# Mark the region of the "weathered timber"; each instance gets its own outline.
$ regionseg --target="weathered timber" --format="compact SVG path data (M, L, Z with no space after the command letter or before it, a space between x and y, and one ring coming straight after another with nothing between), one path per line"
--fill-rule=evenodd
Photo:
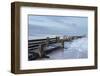
M31 54L31 57L33 57L33 60L37 58L42 58L43 57L49 58L46 54L52 52L52 50L60 47L60 48L64 48L64 42L66 42L66 41L71 41L79 38L81 38L85 36L64 36L61 40L60 37L50 38L48 37L45 39L28 40L28 52L30 54L30 53L33 53ZM52 48L48 50L47 48L50 46L54 46L55 48ZM60 44L60 46L59 45L55 46L55 44ZM33 54L34 56L32 56ZM30 59L31 61L32 59ZM35 57L35 56L37 56Z
M62 39L61 41L59 37L52 38L46 37L48 38L44 39L30 40L28 42L28 52L30 53L34 52L32 53L38 53L39 57L43 58L41 57L47 57L46 54L47 49L45 49L52 45L55 44L60 43L62 45L60 46L59 47L64 47L64 43L62 44ZM54 47L57 48L58 46ZM51 49L52 49L52 48L51 47Z

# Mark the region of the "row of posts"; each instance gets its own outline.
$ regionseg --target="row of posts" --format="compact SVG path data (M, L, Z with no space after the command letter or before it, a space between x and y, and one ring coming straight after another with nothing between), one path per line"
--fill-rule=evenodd
M47 48L46 47L50 46L49 45L50 38L48 37L47 36L45 44L43 41L43 43L39 45L39 56L42 57L46 55L47 54L43 51ZM60 37L56 37L55 40L56 38L56 42L54 43L60 43L62 48L64 48L64 39L60 39Z

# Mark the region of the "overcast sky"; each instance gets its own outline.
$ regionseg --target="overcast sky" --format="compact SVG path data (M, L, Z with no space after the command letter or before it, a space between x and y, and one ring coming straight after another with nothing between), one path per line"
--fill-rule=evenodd
M88 18L86 17L70 16L43 16L29 15L28 18L28 23L29 27L28 25L29 29L28 27L29 32L29 36L44 35L87 35L88 31L87 33L88 29Z

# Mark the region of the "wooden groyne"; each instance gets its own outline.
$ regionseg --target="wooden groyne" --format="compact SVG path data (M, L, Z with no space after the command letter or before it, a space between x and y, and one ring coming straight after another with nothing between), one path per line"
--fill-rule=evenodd
M61 39L60 37L51 38L47 37L46 39L40 39L32 40L28 40L28 55L29 53L28 57L29 55L29 60L33 60L39 58L43 58L44 57L49 58L46 54L48 53L48 49L50 54L50 50L51 51L56 48L64 48L64 42L69 41L75 40L76 39L84 37L82 36L65 36ZM53 48L48 48L51 46L53 46Z
M32 40L28 40L28 49L29 57L32 57L33 54L36 55L36 53L38 57L42 57L46 56L46 53L48 49L49 51L48 47L55 44L55 47L53 48L49 48L52 49L59 47L64 48L64 41L59 38L60 37L51 38L47 37L46 39L42 39ZM59 45L58 46L58 44L59 44Z

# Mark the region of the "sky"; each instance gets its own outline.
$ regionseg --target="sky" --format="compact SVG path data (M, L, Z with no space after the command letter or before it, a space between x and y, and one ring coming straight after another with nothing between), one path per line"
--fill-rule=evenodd
M50 35L87 35L88 31L88 17L73 16L50 16L36 15L29 15L28 18L28 31L29 31L28 35L31 36L35 36Z

